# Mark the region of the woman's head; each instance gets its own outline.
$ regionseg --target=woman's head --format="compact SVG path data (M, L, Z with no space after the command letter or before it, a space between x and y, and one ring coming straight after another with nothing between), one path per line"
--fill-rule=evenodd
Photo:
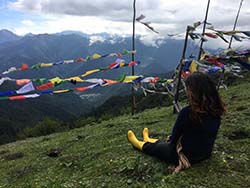
M187 90L187 92L189 103L191 107L191 113L192 119L196 119L196 120L200 119L200 115L206 113L219 117L220 116L226 111L225 106L219 95L219 94L216 88L215 84L208 75L203 73L197 72L195 72L188 77L185 82Z

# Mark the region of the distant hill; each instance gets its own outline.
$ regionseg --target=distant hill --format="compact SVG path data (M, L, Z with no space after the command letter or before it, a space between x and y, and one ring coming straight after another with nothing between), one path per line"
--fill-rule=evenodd
M84 57L96 53L105 54L115 52L120 52L124 49L132 50L131 49L132 44L131 37L126 36L112 35L105 33L90 35L83 34L79 32L67 31L57 34L45 34L26 36L19 40L18 41L6 43L0 47L0 71L4 71L10 67L15 66L19 67L23 63L30 65L30 66L42 62L47 63L67 59L73 59L77 57ZM178 63L183 45L183 40L165 39L160 39L154 43L159 45L145 45L139 36L137 36L136 43L137 52L135 56L136 60L142 61L140 65L135 67L135 74L140 75L140 74L154 76L160 74L164 74L174 69ZM106 58L106 59L70 65L66 65L58 66L36 70L31 70L23 72L10 74L10 76L16 78L32 78L43 77L52 78L56 76L67 77L81 74L88 70L105 67L114 62L117 58ZM112 96L116 95L120 95L120 86L117 86L115 90L107 88L100 88L92 90L90 93L99 94L94 99L93 105L97 106ZM95 74L86 78L104 78L115 79L124 74L131 75L131 68L127 67L102 73ZM131 61L131 56L123 56L127 62ZM190 43L190 47L192 47L194 43Z
M18 134L22 133L23 129L27 127L32 127L36 125L40 121L47 117L64 122L71 121L86 113L90 111L91 107L89 103L83 100L77 95L73 93L69 93L67 94L54 96L52 95L43 95L42 97L32 100L16 101L12 101L4 100L0 101L0 144L9 142L14 141L17 139ZM10 84L6 84L3 86L1 86L0 91L4 91L14 87Z
M4 29L3 29L1 30L0 31L0 44L7 42L14 41L15 41L21 38L21 37L15 34L8 30Z
M27 63L28 65L32 65L43 62L45 63L58 61L64 59L72 59L78 57L82 57L96 53L104 54L114 52L118 52L124 49L132 50L131 37L126 36L124 37L117 35L110 35L106 33L103 33L91 35L84 34L80 32L66 31L65 32L54 34L27 35L21 38L22 37L15 36L21 40L15 41L10 41L0 46L0 72L12 66L19 66L23 63ZM140 60L142 64L136 68L138 73L150 74L151 73L162 73L170 71L174 69L178 63L183 45L183 40L177 40L169 38L163 39L158 39L153 46L144 44L140 36L137 36L136 41L136 50L137 48L136 60ZM81 71L87 70L94 67L100 67L112 63L113 59L101 60L99 64L88 63L84 66L78 66L74 65L74 69L81 68ZM51 73L66 73L62 71L65 67L61 67L52 71L47 69ZM128 55L125 60L129 61L131 59ZM69 74L78 72L75 70L72 72L68 72ZM0 34L0 41L4 39ZM190 48L194 47L192 43L190 43ZM4 31L8 33L12 33L6 30ZM189 50L187 54L192 52Z
M0 45L0 73L13 66L18 67L25 62L29 66L40 63L47 63L87 56L96 53L105 54L115 52L120 52L125 49L130 50L132 45L131 37L127 36L111 35L107 33L103 33L91 35L84 34L80 32L70 31L54 34L41 34L37 35L31 34L21 37L14 34L6 30L0 31L0 41L6 41ZM8 131L3 131L2 135L9 133L13 135L19 130L27 126L34 126L37 122L45 117L50 117L65 121L77 116L88 113L102 104L113 96L123 96L131 93L131 86L121 84L108 87L101 87L82 93L76 93L64 94L60 96L41 96L40 98L23 101L1 101L0 106L3 110L7 105L8 109L0 115L0 121L10 125ZM183 40L165 39L159 39L153 46L147 45L141 41L141 36L137 36L136 41L136 46L137 52L135 56L137 60L141 61L141 64L135 68L135 73L149 76L164 75L175 68L179 60L183 44ZM13 78L43 78L41 77L52 78L58 76L63 78L82 74L88 70L105 67L114 62L117 58L106 58L104 59L83 63L57 66L35 70L30 70L16 73L12 73L7 75ZM125 68L94 74L85 78L104 78L115 79L124 74L131 75L131 68ZM11 90L10 85L3 84L0 88L1 91ZM60 88L71 88L79 86L71 85L67 85ZM131 61L131 56L123 56L127 62ZM190 47L194 44L190 43Z

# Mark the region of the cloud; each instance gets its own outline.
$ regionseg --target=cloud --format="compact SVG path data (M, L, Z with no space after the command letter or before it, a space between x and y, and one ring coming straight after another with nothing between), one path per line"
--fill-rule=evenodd
M37 0L19 0L15 2L10 2L9 5L9 7L17 10L28 11L33 11L31 12L40 11L42 9L41 2L43 1Z
M89 46L90 46L95 43L98 42L104 42L105 40L106 39L100 36L91 36L90 39Z
M204 48L207 49L219 49L217 48L223 49L227 49L229 45L229 44L222 41L223 40L219 40L215 39L217 40L209 40L208 42L204 43ZM245 48L250 46L250 42L249 40L245 40L241 42L236 42L234 39L231 46L233 48ZM227 37L228 40L230 40L230 37Z
M100 17L106 20L124 22L131 22L133 13L132 8L132 1L120 0L121 1L113 0L62 0L18 0L9 4L9 7L16 10L35 12L45 14L56 14L63 15ZM177 29L181 29L185 28L185 25L190 24L198 20L203 20L205 11L206 9L207 1L195 0L190 1L182 0L175 1L171 0L136 0L137 15L142 13L147 16L148 19L154 23L169 24L176 24L178 25ZM209 21L222 26L232 25L239 6L239 1L231 0L212 0L210 6L209 15L208 17ZM241 20L238 21L244 25L249 19L249 10L250 2L244 0L241 15Z
M21 23L26 26L34 26L35 24L33 21L29 20L23 20Z
M159 47L166 42L165 37L160 37L155 34L153 35L145 35L140 37L140 41L145 45L148 46L152 46L157 48Z
M132 34L133 1L123 0L37 0L16 0L13 2L9 3L9 9L17 11L21 11L27 14L31 13L39 15L43 18L43 21L29 28L36 33L44 33L59 32L65 30L77 30L89 34L105 32L115 34ZM184 33L187 25L189 25L197 21L201 21L204 19L207 3L207 1L201 0L175 0L136 0L136 13L138 17L141 13L146 16L145 20L151 22L151 25L155 30L160 32L160 35L156 35L151 31L140 23L136 23L136 33L143 35L151 35L146 37L145 38L147 44L152 38L152 44L157 46L156 40L159 39L159 41L168 34L179 33ZM208 19L208 22L212 23L216 29L223 30L232 30L234 22L240 1L238 0L213 0L210 4ZM249 20L250 18L250 1L243 1L243 5L237 25L237 29L242 30L250 30Z

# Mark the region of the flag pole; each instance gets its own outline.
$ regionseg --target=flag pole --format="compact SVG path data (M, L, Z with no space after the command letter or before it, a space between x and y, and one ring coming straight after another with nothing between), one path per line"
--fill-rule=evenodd
M133 28L132 43L132 49L134 52L135 48L135 25L136 9L136 0L134 0L133 3ZM135 92L134 87L132 87L131 94L131 114L134 115L135 111L135 102L136 104L135 96ZM132 61L135 61L135 55L136 54L132 53ZM132 67L132 75L136 74L135 73L135 70L133 65Z
M181 108L178 101L179 97L179 91L181 80L181 76L182 70L184 66L184 61L187 47L189 31L190 29L189 25L188 27L187 25L185 38L184 45L182 55L180 62L180 63L177 69L178 69L177 75L178 74L177 80L176 89L174 97L174 102L173 100L174 106L174 113L178 112L182 109Z
M236 17L233 29L233 31L235 31L238 20L238 19L240 12L242 6L243 0L241 0L240 4ZM228 49L230 49L232 44L233 37L232 35L229 43Z
M238 19L240 12L242 6L243 0L241 0L238 11L236 17L235 22L233 27L233 31L235 31L238 20ZM220 80L218 84L217 89L221 88L220 87L224 82L225 73L225 69L224 68L221 74ZM228 49L231 49L232 42L233 38L233 36L231 36L229 44Z
M203 37L206 29L206 28L208 13L210 4L210 0L208 0L206 12L205 17L203 28L202 35ZM200 60L200 58L203 52L203 48L202 50L203 46L203 40L201 40L200 47L199 51L198 60Z

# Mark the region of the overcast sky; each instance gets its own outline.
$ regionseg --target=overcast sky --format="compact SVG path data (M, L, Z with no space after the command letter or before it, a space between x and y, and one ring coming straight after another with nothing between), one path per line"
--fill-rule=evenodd
M60 32L64 30L75 30L90 34L95 33L105 32L113 34L131 34L132 30L133 4L133 0L0 0L0 14L1 20L0 25L0 29L8 29L20 35L23 35L30 32L35 34L42 33L53 33ZM136 6L137 12L136 16L143 14L146 16L145 21L150 21L155 30L160 31L160 36L154 33L139 23L136 24L136 34L144 34L152 37L161 37L173 33L184 33L187 24L191 24L197 21L203 21L207 4L207 0L136 0ZM240 2L240 0L211 0L208 18L208 22L212 23L217 29L224 30L232 30L233 25ZM237 29L246 30L250 30L250 0L244 0L239 19Z

